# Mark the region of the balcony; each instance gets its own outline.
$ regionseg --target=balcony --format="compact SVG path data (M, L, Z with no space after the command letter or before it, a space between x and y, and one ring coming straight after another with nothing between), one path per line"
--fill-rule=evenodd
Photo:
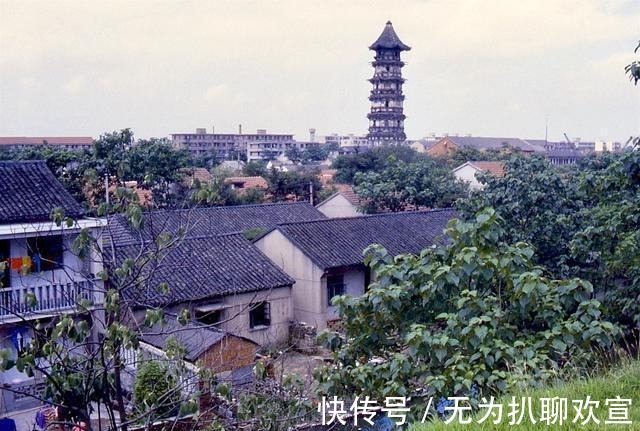
M29 287L10 287L0 288L0 322L21 317L31 317L32 313L36 317L41 314L50 314L63 311L75 306L79 300L84 299L93 300L96 287L94 281L74 281L65 283L51 284ZM35 299L34 305L31 298Z

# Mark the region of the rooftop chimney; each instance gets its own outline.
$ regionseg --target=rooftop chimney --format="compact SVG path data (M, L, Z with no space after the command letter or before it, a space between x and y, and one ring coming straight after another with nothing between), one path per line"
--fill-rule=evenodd
M240 123L238 126L238 134L241 135L242 135L242 126Z

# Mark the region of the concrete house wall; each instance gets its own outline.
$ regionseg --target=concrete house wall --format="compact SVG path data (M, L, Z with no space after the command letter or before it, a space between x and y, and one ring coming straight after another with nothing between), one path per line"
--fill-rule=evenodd
M292 289L294 319L314 326L320 330L326 328L328 322L339 318L336 307L328 306L327 273L310 259L278 230L274 230L259 240L254 244L277 265L296 281ZM344 277L345 293L354 296L361 296L364 292L365 274L363 268L355 268L342 271Z
M363 269L357 268L347 270L343 273L345 288L345 293L355 297L360 296L364 294L365 280L365 273ZM326 321L335 320L339 318L337 307L333 306L327 306L326 311ZM327 276L322 278L323 288L323 296L324 304L328 304L328 291L326 285Z
M219 328L238 336L247 338L262 346L270 346L282 344L288 342L289 328L289 323L293 318L293 304L290 287L284 287L271 290L225 296L223 302L225 309L222 317L224 321ZM270 311L271 323L268 327L250 328L250 321L249 312L251 304L264 301L270 303Z
M255 245L279 267L295 280L292 292L294 315L295 320L304 322L318 327L318 328L326 326L326 295L326 281L323 287L322 277L325 272L315 264L280 232L278 230L274 230L256 241Z
M320 204L316 208L326 216L330 218L349 217L353 217L362 215L357 206L352 203L345 197L341 194L337 193Z
M471 190L479 190L483 188L483 185L477 180L475 175L480 171L473 166L467 163L461 166L452 172L459 181L468 182Z
M272 346L287 343L289 334L289 323L293 318L293 304L290 287L282 287L274 289L240 294L227 295L218 299L206 300L190 303L177 304L166 308L168 314L179 314L184 308L189 309L191 316L195 316L198 308L213 305L222 309L221 322L216 327L237 336L246 338L262 346ZM271 325L250 328L250 313L251 305L262 301L270 303L270 309ZM145 310L136 310L136 318L139 322L144 320Z

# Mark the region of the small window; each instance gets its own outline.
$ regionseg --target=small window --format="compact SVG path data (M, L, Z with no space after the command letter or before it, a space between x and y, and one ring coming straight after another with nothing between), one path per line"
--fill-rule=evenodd
M327 290L328 306L332 306L332 300L335 296L344 295L345 292L344 277L342 274L340 275L327 276Z
M250 319L250 328L254 328L264 326L270 326L271 321L270 314L270 304L267 302L261 302L252 305L249 313Z
M46 236L42 237L28 238L27 242L28 248L28 253L32 262L32 271L37 272L48 271L63 268L63 240L62 236Z
M196 311L196 319L200 322L206 325L216 325L223 321L223 314L224 310L220 309L219 310L205 311Z

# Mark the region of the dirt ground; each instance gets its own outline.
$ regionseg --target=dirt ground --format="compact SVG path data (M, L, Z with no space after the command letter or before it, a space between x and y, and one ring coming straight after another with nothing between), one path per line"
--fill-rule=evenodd
M328 352L320 349L314 354L303 353L293 350L289 350L278 357L275 361L274 366L277 379L284 375L295 374L300 375L305 383L310 384L313 380L313 371L324 363L330 356Z

